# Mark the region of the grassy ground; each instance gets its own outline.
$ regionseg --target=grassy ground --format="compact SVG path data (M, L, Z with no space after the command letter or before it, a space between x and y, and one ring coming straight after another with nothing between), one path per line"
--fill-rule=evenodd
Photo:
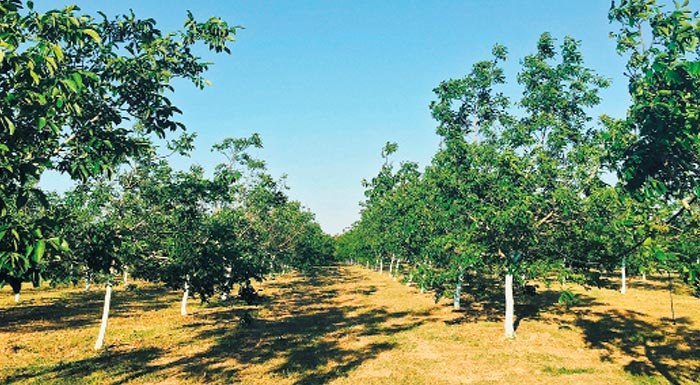
M253 385L386 384L689 384L700 379L700 300L681 293L674 296L677 323L671 324L668 294L662 281L633 281L626 296L610 289L578 290L581 303L568 311L556 304L557 292L543 291L535 297L519 297L516 340L504 340L501 319L502 306L499 289L492 284L472 287L465 295L465 310L454 312L447 301L434 305L432 297L393 281L390 277L356 267L321 268L312 276L287 275L262 284L265 304L257 306L191 306L191 316L179 316L179 294L145 284L135 291L115 290L106 348L101 354L92 350L102 304L102 290L85 293L77 289L27 289L19 306L14 304L9 288L0 289L0 384L249 384ZM250 323L239 322L244 313L253 317Z

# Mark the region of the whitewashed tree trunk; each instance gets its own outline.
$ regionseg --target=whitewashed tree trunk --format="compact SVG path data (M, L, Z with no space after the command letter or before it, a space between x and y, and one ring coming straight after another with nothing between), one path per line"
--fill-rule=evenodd
M14 296L14 302L17 303L20 301L20 293L15 293Z
M461 270L457 281L453 298L453 306L455 310L459 310L461 307L461 297L464 274Z
M623 259L621 269L621 287L620 292L625 295L627 287L626 276L626 263L625 259Z
M646 272L643 272L642 275L642 280L645 281L647 280Z
M224 290L221 295L221 300L225 302L228 298L229 294L229 287L231 282L230 282L232 274L232 266L228 265L225 269L226 270L225 277L226 278L225 282L225 286Z
M181 304L181 315L183 316L187 316L187 303L189 292L189 286L188 282L185 282L183 294Z
M366 268L369 269L370 268L369 261L367 261L366 264Z
M126 266L124 266L123 273L123 285L126 287L128 284L128 267Z
M392 255L390 263L389 272L389 274L393 276L394 272L394 267L395 257L396 256Z
M380 259L379 266L379 272L382 273L383 273L383 259L384 258Z
M101 324L96 342L93 349L99 350L103 348L108 322L108 318L111 299L112 289L112 283L108 281L106 287Z
M505 307L506 305L505 314L505 334L506 338L515 338L514 321L514 308L513 285L513 274L507 273L505 277Z

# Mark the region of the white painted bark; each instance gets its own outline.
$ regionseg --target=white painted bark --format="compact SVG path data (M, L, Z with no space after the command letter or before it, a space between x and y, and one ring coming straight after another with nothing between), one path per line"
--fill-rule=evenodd
M562 275L561 280L561 284L562 286L566 284L566 275ZM563 263L564 269L566 266L566 258L564 258Z
M225 302L228 298L229 294L229 287L231 283L230 280L231 280L232 272L232 266L228 265L225 269L226 270L225 277L226 278L225 282L225 286L224 290L221 295L221 300Z
M185 283L181 304L181 315L183 316L187 316L187 303L189 292L189 286L187 282L185 282Z
M645 281L647 280L646 272L643 272L642 275L642 280Z
M126 287L128 284L128 267L126 266L124 266L123 273L123 285Z
M505 277L505 307L506 305L505 314L505 334L506 338L515 338L514 321L514 308L513 285L513 277L511 273L507 273Z
M627 287L626 276L626 262L623 258L621 269L621 287L620 292L625 295Z
M390 275L393 275L394 273L394 267L395 257L392 255L390 263L389 272Z
M460 273L460 275L458 278L455 288L455 290L453 298L453 306L455 310L459 310L461 307L461 297L463 281L463 273Z
M20 293L15 293L14 296L14 302L17 303L19 302L20 298Z
M369 261L367 261L366 264L366 268L369 269L370 268L369 263Z
M98 350L103 348L104 342L105 337L108 323L108 318L111 299L112 290L112 286L111 282L107 283L106 287L101 324L96 342L93 349Z
M383 273L383 259L380 259L379 270L380 273Z

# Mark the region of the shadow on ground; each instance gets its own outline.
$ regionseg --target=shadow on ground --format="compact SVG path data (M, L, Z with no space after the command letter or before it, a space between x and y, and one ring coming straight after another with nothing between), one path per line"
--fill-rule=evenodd
M453 312L461 313L459 317L444 321L451 325L466 323L489 322L504 322L505 302L503 288L500 281L487 277L473 276L465 280L461 309ZM577 295L575 304L567 308L558 303L561 291L537 287L536 294L527 294L522 290L515 289L515 317L514 326L516 331L523 320L531 320L548 323L561 323L560 316L568 312L573 312L600 304L591 297L583 294ZM449 302L446 306L453 306Z
M131 348L124 346L112 346L103 353L91 358L48 366L25 369L4 378L4 383L46 382L77 383L92 373L102 371L109 384L117 385L136 380L141 382L165 377L174 372L199 381L214 384L235 383L240 372L254 366L254 370L262 370L261 376L289 378L294 385L320 385L346 375L354 368L396 345L386 340L390 335L418 327L427 317L426 313L390 312L383 308L363 306L338 300L340 293L332 286L339 284L351 288L346 293L371 295L378 289L363 281L361 276L346 271L341 274L338 267L328 267L289 282L275 281L268 283L268 287L277 289L281 296L266 299L265 317L258 317L259 307L219 307L181 327L200 330L195 340L213 340L214 344L200 352L170 359L173 353L157 348ZM75 298L67 298L59 304L33 305L0 313L0 324L5 331L11 331L25 323L48 318L45 330L83 326L89 321L94 323L94 305L102 300L98 293L89 293ZM161 304L157 301L157 292L152 293L154 303L148 304L150 292L146 291L138 297L144 311L156 310L169 303ZM213 327L201 328L205 324Z
M674 323L665 317L657 322L650 322L648 315L633 311L604 308L606 304L596 301L591 297L579 294L577 303L568 309L557 303L561 292L553 290L542 290L533 296L517 292L515 309L516 317L515 325L516 329L523 320L531 320L558 325L564 329L579 328L588 347L599 350L601 361L612 362L622 359L629 362L624 365L624 370L636 377L661 376L672 385L695 383L700 377L700 331L691 327L691 320L683 318L676 319ZM465 285L461 311L456 311L461 316L444 322L450 324L459 324L473 322L504 322L504 296L499 282L480 277L471 280ZM646 281L636 281L632 286L650 290L668 290L668 279L664 277L651 277ZM616 290L619 284L612 282L608 286ZM676 283L674 289L683 286Z
M583 331L585 340L590 347L601 350L601 361L615 362L620 352L633 360L624 366L624 370L635 376L646 376L661 375L672 385L692 383L700 378L700 331L688 327L690 320L683 318L677 319L675 324L668 322L660 324L653 324L643 319L644 314L633 311L612 310L605 312L593 312L584 317L578 317L574 324Z
M16 306L0 309L0 332L15 333L25 331L44 331L73 329L95 324L102 310L104 298L104 290L93 289L92 291L82 292L73 291L61 295L60 297L42 302L35 300L25 301ZM162 309L172 306L173 300L168 301L163 299L168 296L168 290L155 286L147 286L133 291L116 290L112 296L110 318L127 316L137 311L153 311Z
M242 366L259 365L272 368L268 374L292 378L295 385L321 385L344 375L361 364L394 347L393 343L379 341L371 336L385 337L420 326L424 314L415 314L408 312L389 312L384 309L341 304L337 300L340 293L330 287L336 284L352 284L356 294L371 295L377 287L362 284L360 277L350 273L341 274L338 268L330 267L321 272L317 271L306 277L303 282L273 283L285 296L277 299L270 304L270 310L274 315L273 319L253 319L249 325L233 329L220 329L204 333L201 337L208 338L212 334L218 339L215 345L197 359L210 363L210 368L220 361L233 358ZM232 319L230 315L219 313L212 315L223 322Z
M154 372L154 367L148 364L162 355L162 350L155 348L143 348L126 351L106 351L94 357L39 368L31 367L5 378L3 384L38 383L46 383L57 382L63 384L75 384L84 383L91 374L100 371L107 371L111 380L110 384L123 384L129 381Z

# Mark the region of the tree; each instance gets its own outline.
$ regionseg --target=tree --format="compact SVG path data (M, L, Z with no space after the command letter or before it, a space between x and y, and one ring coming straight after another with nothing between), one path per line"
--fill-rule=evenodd
M624 120L609 120L608 142L611 160L617 167L619 177L637 198L650 200L652 204L675 200L679 211L668 217L675 220L687 212L700 194L700 108L700 17L688 7L689 1L675 2L670 10L654 1L622 0L617 4L613 2L609 15L610 21L620 23L619 31L612 34L616 39L618 52L627 56L626 74L632 102ZM700 265L696 259L687 258L680 272L695 280L700 274ZM654 254L665 261L668 257L660 247ZM657 211L652 222L665 222ZM647 242L645 236L637 243ZM649 240L659 245L664 243Z
M545 277L554 270L565 276L575 265L571 259L580 251L573 225L581 216L585 201L597 189L605 187L600 178L602 166L597 130L586 110L599 102L598 91L608 85L608 81L584 66L577 41L567 36L558 49L551 35L544 33L539 39L536 52L525 57L517 80L524 92L516 104L498 90L507 81L500 65L506 58L506 48L496 45L493 50L493 59L477 62L465 77L442 82L435 90L436 99L429 107L438 124L437 133L442 137L442 146L423 175L409 178L421 193L416 194L425 203L408 205L410 212L402 210L404 190L399 182L401 173L394 173L386 160L378 176L369 182L361 220L354 227L348 246L354 247L361 242L381 258L416 233L407 235L398 230L405 216L422 225L424 234L412 238L420 240L419 257L414 261L419 285L436 290L436 300L453 288L454 305L459 308L459 298L465 271L477 268L481 274L503 274L506 303L505 331L507 337L514 337L514 303L513 286L529 278Z
M30 195L35 195L44 205L48 204L45 195L33 185L46 170L55 170L83 182L93 177L110 174L127 159L149 151L147 136L164 137L167 133L185 128L175 117L180 111L165 94L173 89L174 79L188 79L200 88L208 83L202 76L210 64L192 51L199 42L216 52L227 52L237 30L219 18L211 18L205 22L197 22L189 12L183 30L163 34L157 27L154 19L139 19L133 14L109 18L101 13L100 19L78 14L79 8L74 6L42 13L35 11L30 0L23 6L21 0L1 0L0 7L0 171L0 231L16 235L17 242L0 251L0 271L15 276L17 267L31 262L28 251L33 244L32 238L14 227L8 208L19 210L26 205Z

